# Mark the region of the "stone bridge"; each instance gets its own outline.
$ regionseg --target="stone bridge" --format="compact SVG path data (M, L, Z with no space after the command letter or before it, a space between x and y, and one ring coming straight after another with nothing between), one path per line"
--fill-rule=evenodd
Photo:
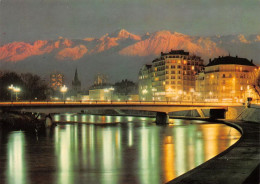
M210 109L210 118L217 119L224 119L225 115L229 108L237 106L241 106L241 104L234 103L230 104L218 103L205 103L177 102L159 102L155 101L151 102L133 101L118 102L112 101L89 101L87 102L0 102L0 107L1 111L16 111L38 113L51 114L56 113L77 112L81 112L88 109L102 109L125 110L140 110L145 111L156 112L156 123L167 123L168 119L168 113L177 111L196 110L201 118L205 117L202 109Z

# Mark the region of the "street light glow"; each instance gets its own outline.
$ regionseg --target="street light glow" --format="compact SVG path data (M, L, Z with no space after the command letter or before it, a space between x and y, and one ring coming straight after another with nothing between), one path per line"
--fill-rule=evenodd
M22 90L18 87L13 87L13 91L16 93L18 93Z
M60 90L62 93L66 93L68 89L66 86L67 85L63 85Z
M66 93L68 89L66 85L63 85L60 90L63 95L63 100L65 100L65 93Z
M13 90L14 87L12 83L9 87L8 85L8 89Z

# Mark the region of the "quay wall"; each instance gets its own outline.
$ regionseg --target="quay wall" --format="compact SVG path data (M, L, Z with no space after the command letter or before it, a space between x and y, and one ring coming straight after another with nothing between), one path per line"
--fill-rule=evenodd
M253 104L250 107L242 106L233 107L229 107L227 112L226 115L226 119L231 120L238 120L247 121L256 122L260 123L260 105L257 105Z

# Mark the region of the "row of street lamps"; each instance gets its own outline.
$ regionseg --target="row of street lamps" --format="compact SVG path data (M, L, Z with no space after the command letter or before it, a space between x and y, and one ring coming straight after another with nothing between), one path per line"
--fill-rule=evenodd
M11 102L13 100L12 97L13 99L12 95L13 97L13 93L14 91L16 98L16 102L18 99L18 93L22 91L21 90L19 87L12 86L14 85L12 83L9 87L8 85L8 88L11 92Z
M11 96L11 101L13 101L13 93L15 93L15 98L17 102L18 100L18 93L22 92L21 91L21 88L18 87L13 85L12 83L9 87L8 85L8 89L10 90ZM63 95L63 101L65 98L65 93L66 93L68 89L64 84L60 89L60 91Z

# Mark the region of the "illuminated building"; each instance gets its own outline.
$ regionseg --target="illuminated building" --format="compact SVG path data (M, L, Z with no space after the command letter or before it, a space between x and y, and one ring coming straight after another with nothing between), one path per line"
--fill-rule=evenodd
M94 100L109 101L113 99L114 97L113 95L114 91L114 87L106 82L108 81L108 80L106 76L102 74L97 74L94 81L94 85L91 86L89 90L89 100Z
M199 56L191 55L183 50L173 50L168 53L164 53L162 52L160 57L152 61L152 69L146 67L148 66L143 66L139 73L139 94L141 95L145 94L148 96L152 96L152 101L153 100L165 100L169 101L180 100L189 101L193 100L194 95L195 91L195 74L203 69L203 60ZM151 77L150 79L145 79L146 75L148 78ZM151 99L151 98L146 97L147 99ZM150 84L151 79L151 86Z
M102 74L98 73L95 79L94 84L96 86L101 86L107 84L108 79L106 78L108 77Z
M112 86L96 86L92 87L89 91L89 100L94 100L109 101L113 99L113 95L114 89Z
M252 60L250 62L248 59L236 57L228 56L223 57L219 57L212 60L212 62L210 58L208 66L207 64L204 70L196 75L196 94L198 94L198 100L217 102L244 102L248 96L254 99L259 99L259 87L257 84L257 79L259 75L259 71L257 67Z
M149 101L153 100L152 97L153 96L152 93L152 65L146 64L140 69L139 74L139 81L138 85L139 93L139 99L143 101Z
M58 72L55 72L51 74L50 77L50 87L56 91L60 89L62 85L63 87L64 83L64 75Z

